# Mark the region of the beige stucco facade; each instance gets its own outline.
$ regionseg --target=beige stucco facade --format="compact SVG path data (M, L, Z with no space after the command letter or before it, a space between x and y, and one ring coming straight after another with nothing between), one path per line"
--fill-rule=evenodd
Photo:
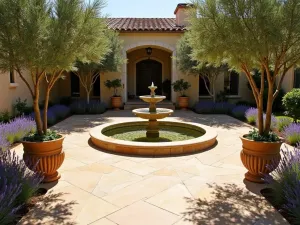
M192 86L186 93L189 97L190 108L199 101L203 101L209 100L208 96L199 96L199 77L185 74L178 70L176 63L176 44L183 34L182 30L180 31L120 31L119 36L123 43L123 49L122 54L128 61L122 65L120 72L109 72L100 74L100 96L91 96L91 99L99 99L110 107L110 97L113 95L112 90L108 90L104 85L104 81L119 78L122 82L122 88L120 88L119 93L122 97L124 103L129 101L128 96L137 96L137 63L150 57L146 53L146 48L151 47L152 51L150 58L158 62L162 65L162 81L168 78L172 82L182 78L188 81ZM14 85L10 83L9 73L1 73L0 78L1 91L0 98L0 112L7 110L11 111L13 104L19 96L22 100L27 99L29 104L32 104L30 93L28 89L16 73ZM65 78L58 81L52 91L51 96L51 101L58 102L61 97L71 97L71 81L69 73L65 73ZM238 84L238 94L233 96L228 96L230 102L234 102L242 100L247 101L254 101L252 93L247 86L247 77L240 73ZM187 16L184 9L184 4L179 4L175 10L176 18L176 25L182 28L186 23ZM291 69L284 80L282 86L285 92L291 90L294 85L294 69ZM216 85L216 94L224 90L224 74L219 75ZM171 101L176 105L178 94L173 91L171 93ZM86 98L86 92L80 84L80 98ZM43 92L40 99L43 100ZM44 89L42 86L42 93Z

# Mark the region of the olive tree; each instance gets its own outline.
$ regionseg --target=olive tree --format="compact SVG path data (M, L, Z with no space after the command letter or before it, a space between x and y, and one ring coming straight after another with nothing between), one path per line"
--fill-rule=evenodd
M268 135L270 131L272 110L274 100L278 94L282 83L288 71L300 62L300 0L197 0L193 0L193 6L190 10L190 23L188 35L188 40L189 44L192 48L192 59L199 61L204 61L217 64L228 63L229 67L242 71L249 81L258 109L258 128L260 135ZM268 86L268 93L265 122L263 116L263 98L265 77L267 78ZM260 89L257 87L252 74L253 69L260 69L261 77L261 82Z
M112 30L106 30L107 44L107 50L102 52L97 62L88 62L76 61L76 70L73 70L74 74L78 76L81 84L84 88L86 92L87 96L87 103L89 103L90 95L91 91L93 90L93 86L100 74L108 71L113 72L119 71L122 64L126 62L122 55L122 42L119 38L118 33Z
M104 19L101 15L101 10L104 3L100 0L89 1L89 3L79 0L54 0L50 1L46 0L0 0L0 69L3 71L15 70L21 79L26 85L32 97L38 136L47 134L47 112L50 92L57 80L61 78L64 71L69 71L73 69L75 60L90 61L94 61L99 59L99 55L106 51L106 35L105 37L106 24ZM45 101L42 120L39 107L41 83L46 79L45 96Z
M216 82L219 76L224 72L228 71L227 66L225 65L215 66L206 62L204 63L191 58L192 49L189 44L188 42L187 35L183 35L181 39L178 41L177 46L177 57L176 57L179 69L183 72L190 75L199 75L201 79L203 79L205 86L206 89L208 93L212 98L215 103L216 100L216 92L215 88ZM208 84L208 83L208 81L211 87L211 89Z

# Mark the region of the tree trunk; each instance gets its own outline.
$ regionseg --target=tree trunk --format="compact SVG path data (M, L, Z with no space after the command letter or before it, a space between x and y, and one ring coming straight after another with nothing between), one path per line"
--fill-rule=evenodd
M87 92L87 104L91 103L90 102L90 94L91 93Z
M213 102L216 102L216 98L215 87L215 82L213 82L212 85L212 90L213 94L212 92L213 98Z
M261 94L259 97L259 104L257 105L258 113L257 115L258 129L260 135L263 135L264 131L263 113L263 97Z
M270 83L268 89L268 96L267 103L266 116L265 121L264 134L269 134L271 126L272 107L273 103L273 85L274 84Z
M42 122L40 113L39 104L39 93L36 93L33 103L34 114L36 125L36 127L38 135L42 135L43 134L42 127Z
M49 87L47 87L45 95L44 107L43 118L43 130L44 136L47 132L47 127L48 129L47 123L48 117L47 119L48 106L50 94L50 90Z

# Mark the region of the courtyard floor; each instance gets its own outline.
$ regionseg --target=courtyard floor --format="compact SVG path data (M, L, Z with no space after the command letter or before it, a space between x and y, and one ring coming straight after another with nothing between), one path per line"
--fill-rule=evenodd
M215 128L218 134L217 145L206 151L191 155L155 158L117 155L104 152L94 147L89 140L89 129L98 125L109 122L140 120L133 116L131 111L108 111L101 115L91 115L73 116L57 124L54 128L66 135L64 146L66 157L63 165L59 170L62 176L58 183L45 184L42 186L49 189L43 200L21 220L19 224L42 225L62 224L75 225L167 225L218 224L222 225L237 224L273 225L278 224L283 225L288 223L264 200L259 191L265 186L248 182L244 180L245 169L240 160L241 143L239 136L248 132L251 127L244 123L226 115L201 115L188 111L176 111L173 116L164 120L196 122ZM18 154L22 155L22 146L18 145L15 149Z

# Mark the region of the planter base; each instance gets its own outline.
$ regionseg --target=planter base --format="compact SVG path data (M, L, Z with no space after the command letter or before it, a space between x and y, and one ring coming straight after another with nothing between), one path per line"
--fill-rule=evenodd
M251 182L260 183L264 183L263 179L262 181L262 176L258 175L252 174L250 172L246 172L248 173L245 173L245 179Z
M56 181L60 179L61 177L61 176L57 171L53 174L49 175L45 175L44 180L41 182L45 183L48 183Z

